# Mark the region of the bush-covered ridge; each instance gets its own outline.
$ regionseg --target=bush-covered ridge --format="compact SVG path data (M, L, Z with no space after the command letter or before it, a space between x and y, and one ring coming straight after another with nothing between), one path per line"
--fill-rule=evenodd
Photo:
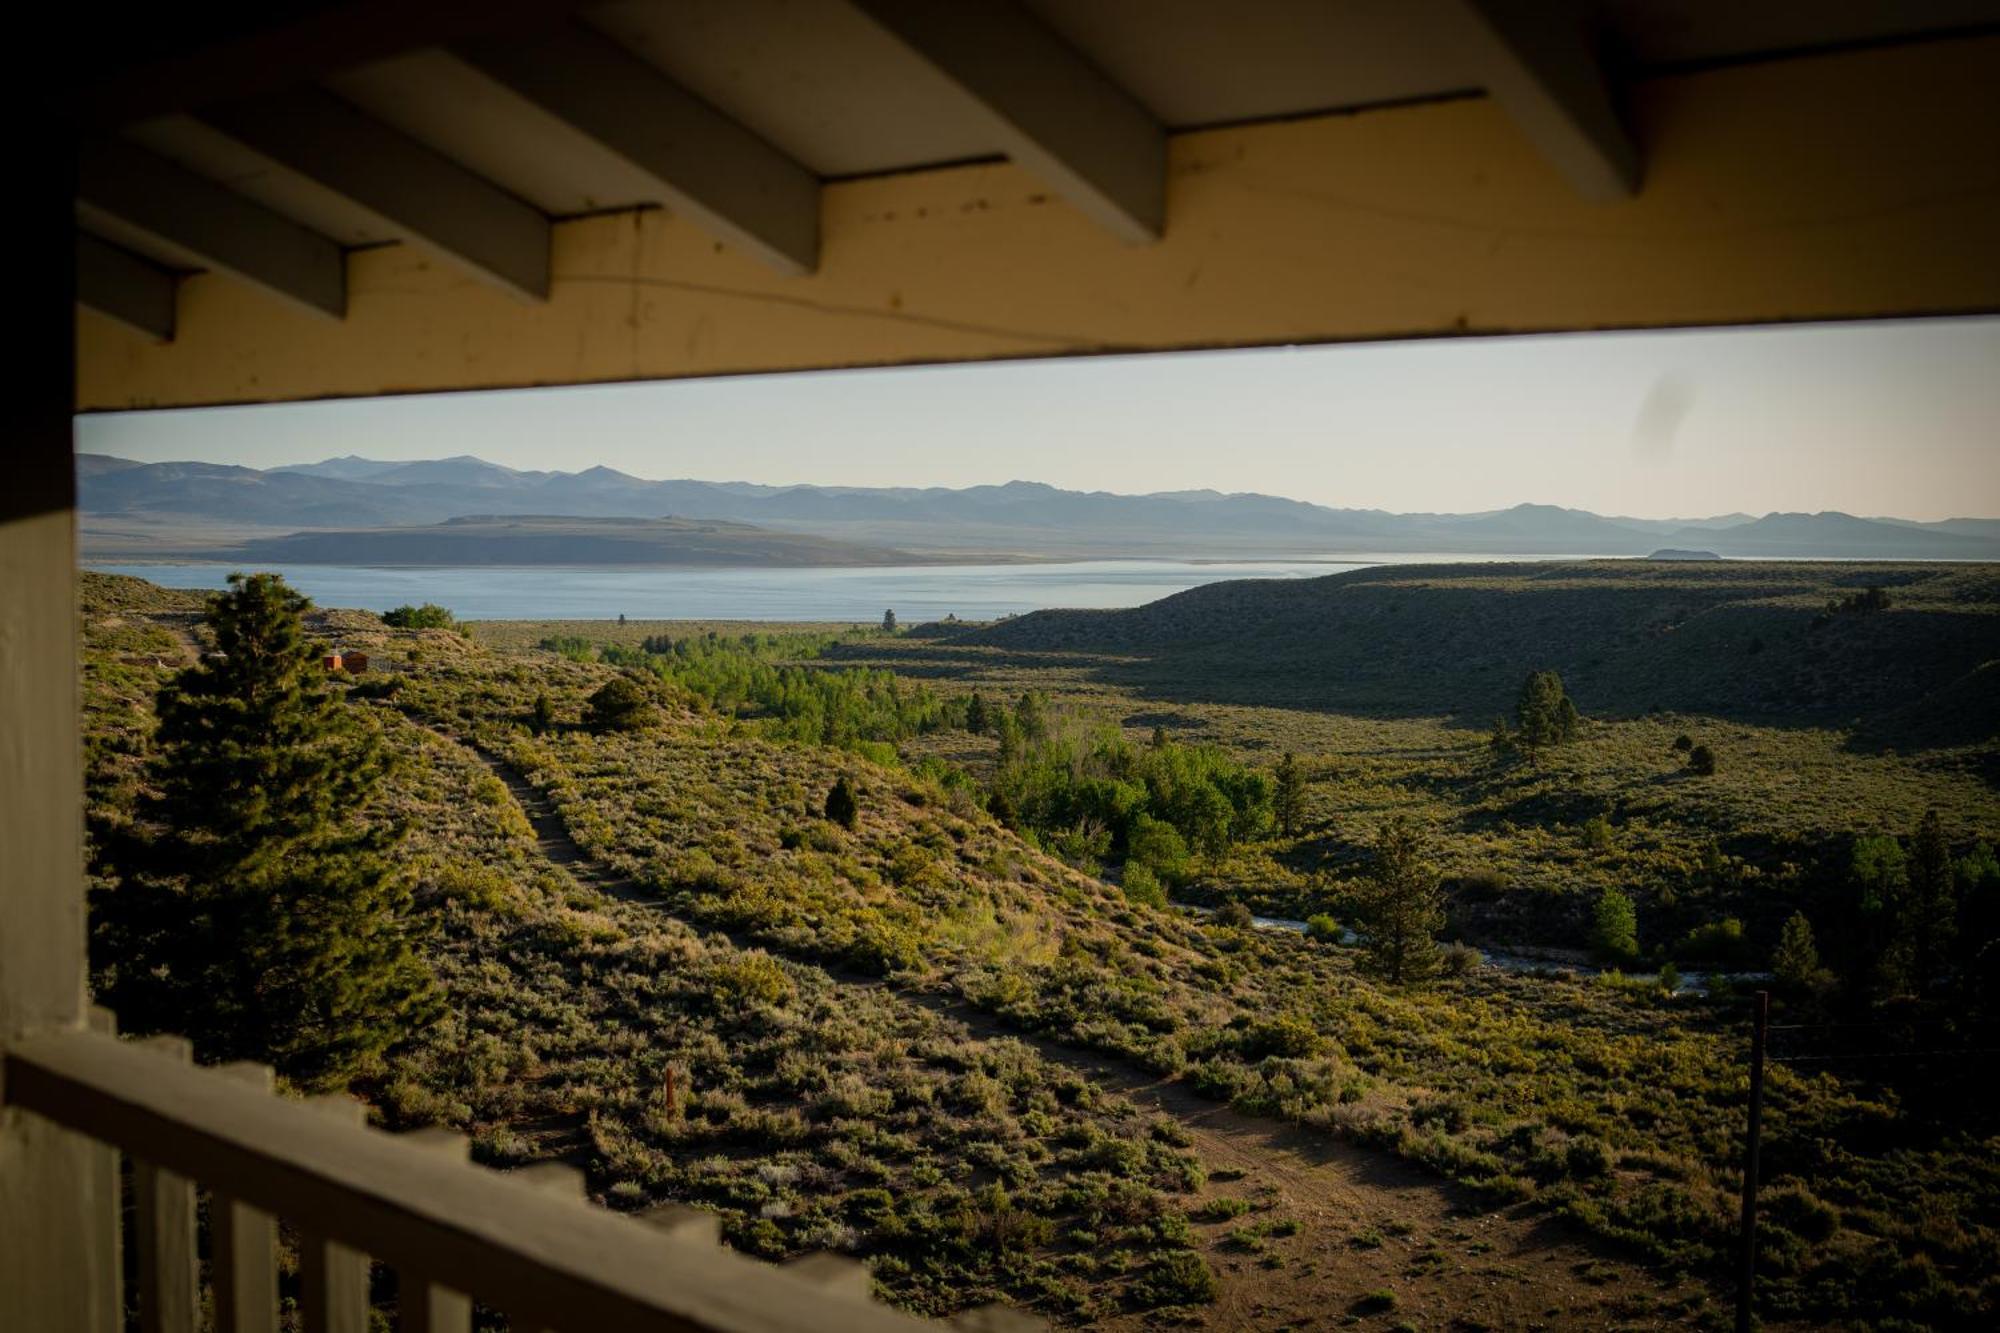
M2000 657L2000 574L1994 567L1762 562L1676 563L1604 562L1389 566L1297 581L1252 580L1212 584L1127 611L1043 611L957 635L951 643L1011 651L1090 655L1101 678L1173 697L1406 716L1457 715L1481 724L1506 706L1529 671L1556 668L1585 712L1629 716L1662 709L1748 720L1849 724L1916 705ZM1838 610L1829 605L1872 586L1886 590L1886 611Z
M1208 1095L1396 1152L1504 1201L1524 1200L1574 1219L1669 1270L1720 1276L1731 1251L1745 1060L1740 1007L1661 998L1657 989L1517 977L1482 969L1423 991L1382 987L1358 974L1348 951L1269 933L1202 926L1178 914L1133 907L1118 892L1023 845L956 790L823 747L756 740L736 719L696 719L635 737L562 732L536 742L502 726L484 733L554 798L578 841L685 916L833 966L890 974L899 985L947 991L1025 1030L1180 1076ZM1828 1145L1771 1176L1773 1189L1811 1203L1808 1220L1774 1218L1769 1235L1771 1311L1824 1320L1858 1306L1949 1325L1992 1303L1985 1265L1997 1233L1973 1222L1946 1238L1925 1222L1978 1179L1990 1129L1902 1109L1889 1091L1779 1069L1771 1078L1771 1138ZM819 797L844 773L861 792L858 830L847 834L817 817ZM423 713L430 686L405 701ZM531 680L526 663L500 672Z

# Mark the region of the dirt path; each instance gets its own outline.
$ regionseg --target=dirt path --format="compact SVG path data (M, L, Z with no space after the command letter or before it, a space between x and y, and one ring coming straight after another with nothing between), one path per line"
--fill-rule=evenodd
M1210 1180L1190 1207L1192 1216L1214 1215L1192 1229L1223 1284L1222 1298L1186 1320L1203 1328L1238 1329L1409 1326L1422 1329L1653 1328L1685 1324L1688 1305L1706 1294L1691 1284L1663 1284L1562 1223L1520 1207L1496 1210L1409 1163L1289 1123L1245 1115L1132 1065L1015 1028L951 995L898 985L896 993L964 1026L975 1037L1016 1039L1148 1112L1173 1119L1209 1171ZM525 814L542 855L581 883L647 912L668 912L648 891L597 862L574 840L550 797L503 760L461 739L505 785ZM887 981L801 958L840 984L885 988ZM1106 1327L1160 1327L1161 1315L1112 1320ZM722 931L741 947L768 949L762 942Z

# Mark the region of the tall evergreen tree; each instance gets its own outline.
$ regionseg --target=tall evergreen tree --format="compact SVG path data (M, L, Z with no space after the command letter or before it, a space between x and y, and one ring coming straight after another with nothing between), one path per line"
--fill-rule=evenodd
M858 820L858 797L854 786L845 774L837 778L824 803L824 814L827 819L851 830L856 827Z
M1016 703L1014 713L1015 720L1023 737L1030 743L1040 743L1048 738L1049 730L1046 702L1043 696L1033 691L1023 691Z
M1304 775L1292 752L1286 751L1274 773L1273 811L1281 833L1286 837L1296 836L1303 824L1305 783Z
M1795 995L1804 996L1824 988L1831 976L1822 968L1810 923L1803 913L1794 912L1784 923L1772 961L1772 969L1780 986Z
M897 617L892 608L884 611L881 623L882 632L892 634L896 632L898 625Z
M1421 981L1437 973L1441 953L1435 937L1445 921L1438 869L1428 860L1426 840L1421 830L1405 816L1390 819L1378 834L1373 865L1359 899L1365 925L1367 954L1372 968L1392 983Z
M1523 684L1516 708L1518 729L1515 736L1516 743L1532 757L1545 747L1568 742L1574 738L1579 721L1577 711L1567 696L1560 675L1551 669L1532 673Z
M1911 845L1907 863L1905 896L1899 911L1899 950L1906 973L1904 980L1911 989L1922 992L1943 974L1955 927L1957 910L1955 870L1938 811L1934 808L1925 812Z
M264 1059L307 1086L338 1086L439 1012L434 980L414 952L410 883L392 854L400 833L372 815L390 763L377 726L331 690L300 620L309 603L275 575L231 575L231 590L211 598L206 615L216 650L175 677L159 693L155 798L149 820L158 830L143 864L111 896L108 927L118 957L110 997L130 1022L181 1030L206 1057Z
M968 701L966 713L966 730L975 735L984 733L990 725L987 705L981 693L975 690Z

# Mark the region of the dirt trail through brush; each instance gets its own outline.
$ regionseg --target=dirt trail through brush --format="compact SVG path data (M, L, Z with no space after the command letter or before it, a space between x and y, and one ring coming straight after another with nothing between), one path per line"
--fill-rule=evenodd
M839 984L884 988L961 1024L975 1037L1016 1039L1148 1112L1174 1120L1211 1175L1189 1213L1218 1219L1194 1225L1201 1248L1223 1281L1223 1296L1196 1317L1203 1327L1233 1329L1412 1326L1425 1329L1645 1328L1679 1326L1706 1294L1686 1283L1663 1283L1615 1257L1573 1228L1522 1207L1495 1210L1467 1192L1399 1159L1281 1121L1243 1114L1133 1065L1016 1028L952 995L892 983L800 958ZM651 892L594 859L576 842L550 797L502 759L459 738L503 782L533 829L541 855L586 886L646 913L672 914ZM779 952L750 936L719 930L739 947ZM1111 1320L1106 1327L1157 1327L1152 1315Z

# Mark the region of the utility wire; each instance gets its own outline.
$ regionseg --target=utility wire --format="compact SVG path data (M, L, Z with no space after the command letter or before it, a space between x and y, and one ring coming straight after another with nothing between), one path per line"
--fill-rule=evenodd
M1925 1059L1953 1056L1979 1055L2000 1053L2000 1047L1980 1048L1943 1048L1921 1051L1899 1051L1861 1052L1847 1054L1767 1057L1770 1063L1785 1064L1831 1063L1866 1060Z

